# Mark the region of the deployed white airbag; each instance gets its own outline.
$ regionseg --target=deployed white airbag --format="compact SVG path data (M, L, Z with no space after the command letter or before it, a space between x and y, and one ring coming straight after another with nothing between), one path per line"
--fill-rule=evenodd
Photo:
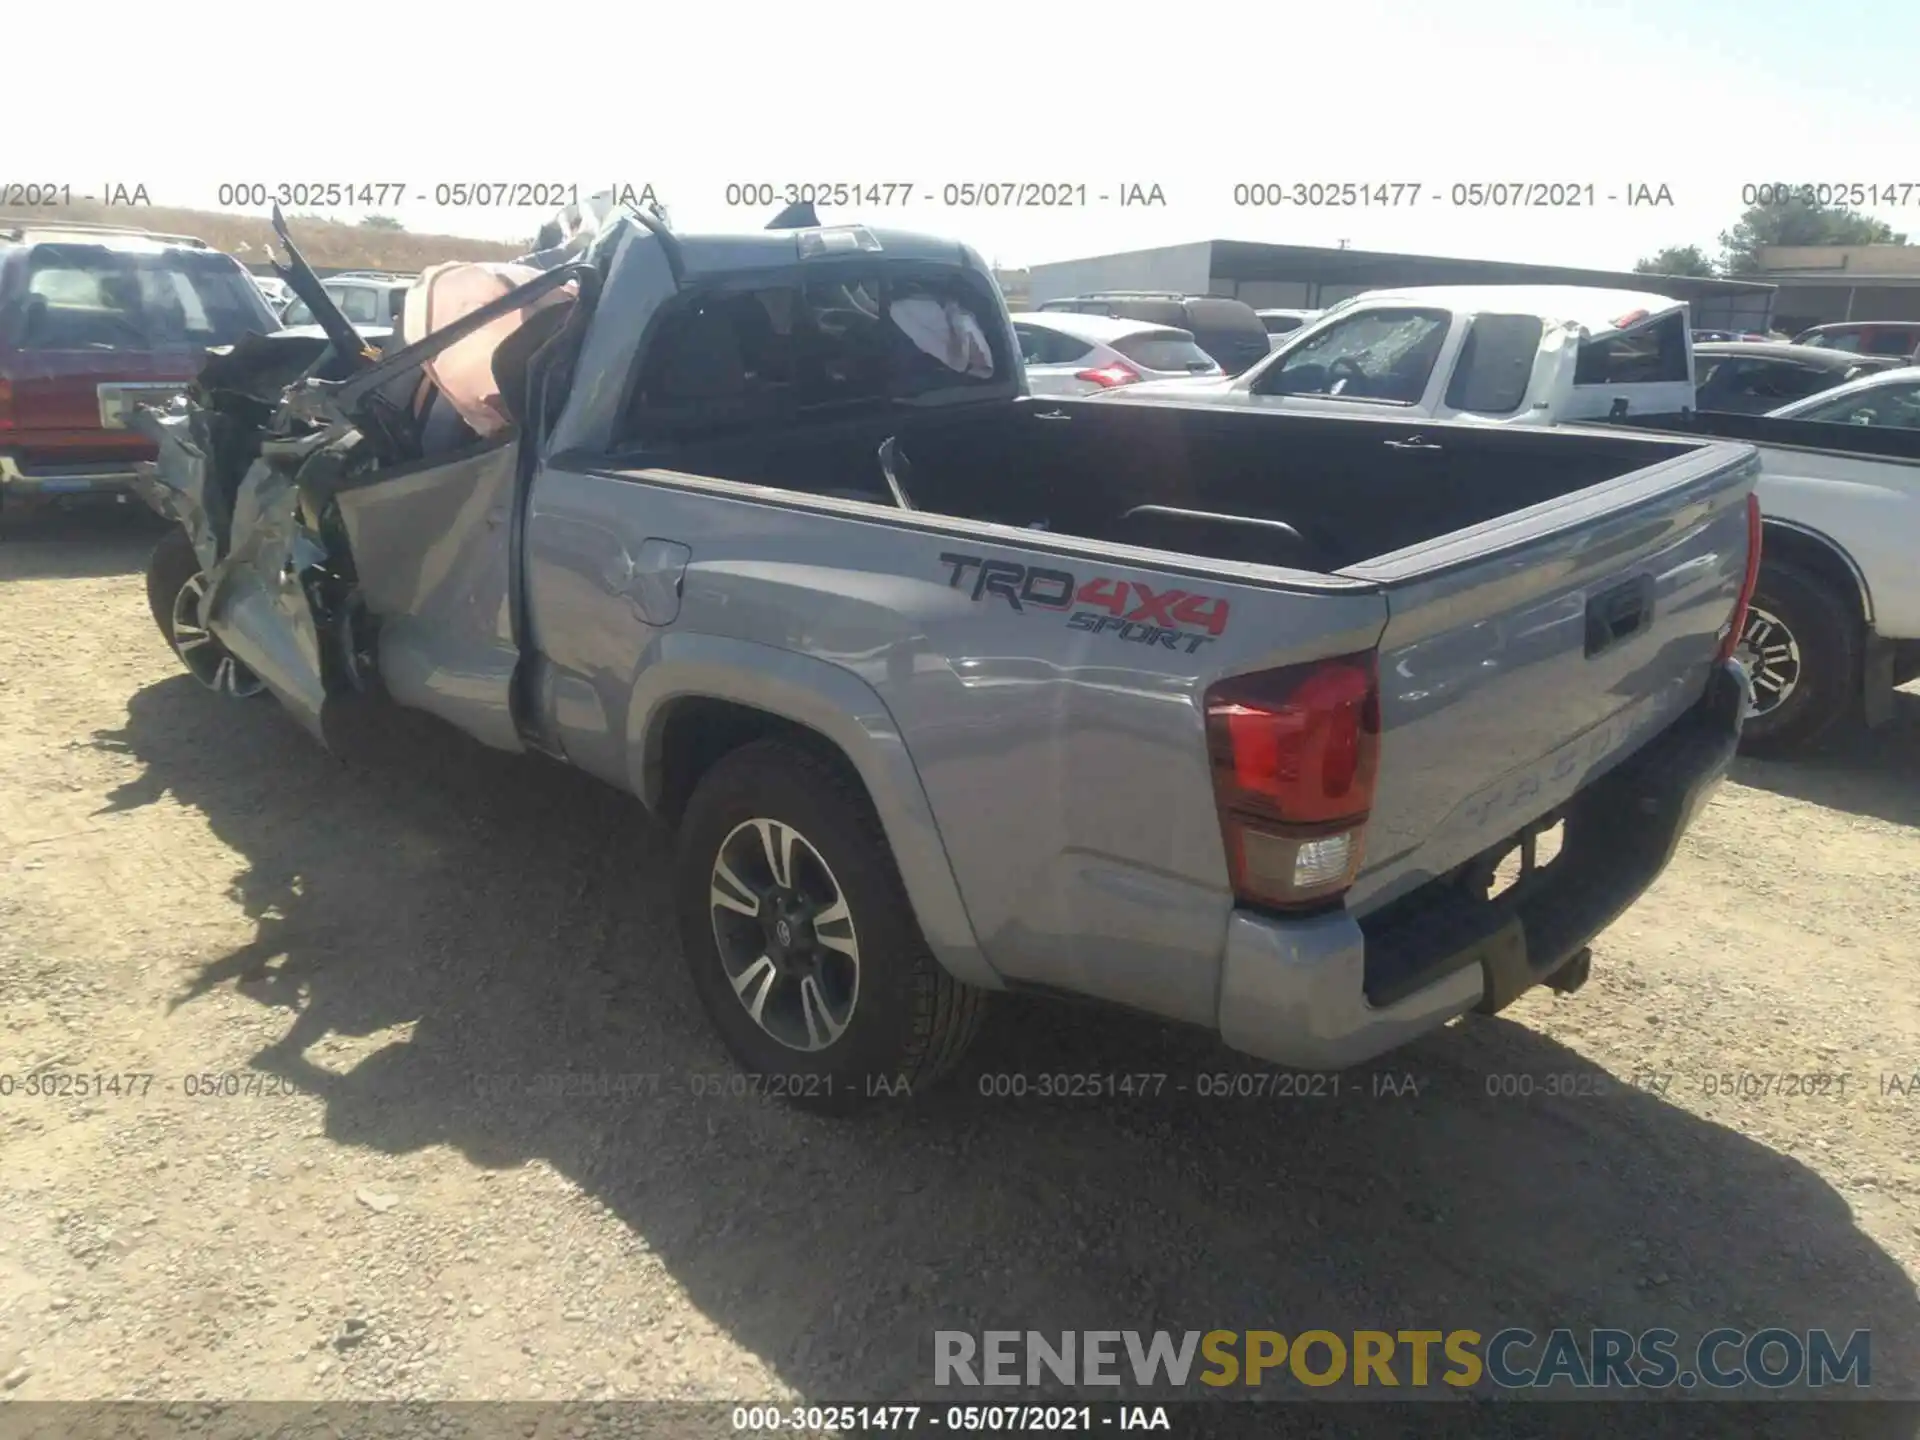
M943 302L928 296L913 296L892 302L888 310L891 319L916 347L956 372L980 379L990 379L995 372L990 345L976 317L966 308L951 300Z

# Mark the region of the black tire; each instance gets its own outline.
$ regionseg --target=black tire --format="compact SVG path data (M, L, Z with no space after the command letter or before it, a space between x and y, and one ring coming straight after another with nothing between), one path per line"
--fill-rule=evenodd
M1754 592L1747 636L1769 616L1785 628L1798 655L1797 676L1786 698L1769 711L1748 716L1744 730L1741 752L1763 758L1782 757L1811 750L1860 708L1863 633L1846 600L1818 577L1791 564L1763 562ZM1756 704L1765 704L1767 683L1756 671Z
M920 932L877 817L859 782L839 766L789 743L759 740L724 757L701 779L684 812L678 835L675 886L681 940L697 994L728 1049L761 1090L807 1109L841 1114L878 1101L916 1095L953 1069L978 1031L986 994L953 978L934 958ZM730 979L717 930L757 921L715 922L715 867L729 838L755 818L792 828L824 864L851 912L850 933L857 937L857 988L842 1031L818 1050L793 1049L761 1026ZM789 862L790 878L798 879L797 862Z
M185 530L176 526L157 544L150 557L146 577L146 591L151 614L169 648L173 648L173 620L174 606L180 591L200 570L200 563L191 541Z

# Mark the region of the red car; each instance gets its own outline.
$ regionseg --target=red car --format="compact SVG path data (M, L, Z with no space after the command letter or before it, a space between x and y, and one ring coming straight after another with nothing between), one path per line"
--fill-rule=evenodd
M127 426L132 405L160 402L183 389L204 365L207 348L232 344L250 331L270 332L282 326L240 263L195 239L106 226L0 220L0 509L51 498L126 495L137 462L153 458L153 446Z

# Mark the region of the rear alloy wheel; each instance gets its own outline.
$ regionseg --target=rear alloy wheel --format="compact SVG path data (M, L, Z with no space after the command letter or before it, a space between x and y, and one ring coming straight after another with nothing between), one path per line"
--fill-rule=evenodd
M1855 710L1860 691L1862 632L1846 601L1815 575L1788 564L1763 563L1736 653L1753 679L1754 702L1745 722L1742 750L1765 758L1809 750Z
M951 976L933 956L917 925L886 838L863 787L843 764L806 746L758 740L723 757L701 778L680 819L675 887L679 930L694 987L710 1020L742 1068L762 1080L764 1092L812 1110L845 1111L916 1094L952 1069L977 1031L985 996Z
M737 999L757 1026L780 1044L804 1053L825 1050L847 1030L859 1001L859 945L847 899L827 862L799 830L778 820L756 817L736 826L719 847L711 875L710 914L719 960Z
M191 541L183 530L175 529L157 546L148 564L147 587L150 610L159 629L190 674L207 689L239 700L262 695L265 685L251 670L235 658L205 625L201 616L207 586Z

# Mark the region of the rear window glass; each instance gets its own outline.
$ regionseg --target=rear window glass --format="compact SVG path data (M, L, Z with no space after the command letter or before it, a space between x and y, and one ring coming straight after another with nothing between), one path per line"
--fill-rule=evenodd
M1659 321L1631 332L1581 345L1574 375L1576 385L1625 385L1688 381L1689 332L1684 312L1677 312Z
M1887 329L1882 329L1871 332L1864 353L1879 356L1904 357L1913 353L1920 336L1911 331Z
M330 292L342 314L350 323L376 325L390 320L383 304L383 291L371 287L356 286L336 288Z
M1195 299L1187 303L1188 328L1197 329L1203 328L1218 333L1238 332L1263 338L1267 332L1256 313L1243 302L1226 299Z
M235 343L248 332L277 329L263 298L246 274L226 256L185 253L133 254L86 245L46 245L37 247L30 260L25 294L13 326L19 347L29 350L144 350L209 347Z
M919 273L812 269L795 285L715 292L692 298L663 321L628 409L627 438L691 438L838 415L901 400L927 401L946 391L959 395L1000 383L1015 357L995 352L995 305L963 276L952 273Z
M1149 370L1194 373L1211 371L1217 368L1213 359L1189 335L1173 331L1136 333L1114 341L1112 347L1129 360Z
M1021 348L1021 358L1026 365L1066 364L1083 360L1091 355L1093 347L1087 342L1046 327L1033 325L1015 325L1016 339Z
M403 310L408 286L327 285L323 287L349 324L381 326L397 324ZM304 302L295 297L283 313L283 323L289 326L303 326L317 323L311 310Z
M1527 315L1481 315L1474 318L1468 330L1446 396L1446 405L1458 411L1486 414L1507 414L1518 408L1528 392L1543 333L1541 318Z
M1852 353L1858 352L1860 347L1860 337L1858 332L1850 331L1816 333L1805 336L1796 342L1818 347L1834 349Z

